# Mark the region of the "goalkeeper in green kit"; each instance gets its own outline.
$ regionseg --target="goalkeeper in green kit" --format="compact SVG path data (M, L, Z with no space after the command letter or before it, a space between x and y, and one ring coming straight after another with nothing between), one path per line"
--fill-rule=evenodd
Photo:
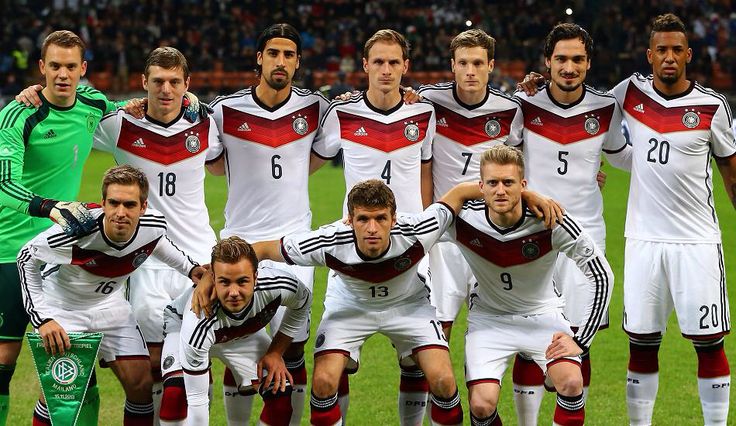
M78 85L80 79L85 73L87 63L83 60L85 46L83 41L71 31L57 31L50 34L43 43L39 65L41 72L45 77L46 86L40 94L42 103L40 107L27 106L14 100L0 112L0 426L5 425L9 407L9 385L22 344L22 339L29 321L23 305L16 256L24 244L56 222L71 236L83 234L94 226L94 220L84 204L75 201L79 191L84 164L91 150L94 132L102 116L115 110L116 105L95 89ZM93 377L78 424L96 424L99 396Z

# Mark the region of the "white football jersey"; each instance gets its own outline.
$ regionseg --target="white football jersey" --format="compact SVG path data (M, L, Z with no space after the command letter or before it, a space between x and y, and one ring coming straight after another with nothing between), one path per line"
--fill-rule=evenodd
M127 277L150 257L156 258L187 277L197 264L168 239L166 220L160 212L149 208L139 221L138 227L131 239L124 243L116 243L107 238L103 230L103 210L99 208L90 210L98 223L91 232L81 236L67 236L58 225L54 225L27 243L18 255L18 260L24 305L34 327L38 327L49 317L49 302L64 309L88 309L92 307L109 307L127 303L123 291Z
M210 363L210 349L215 345L246 338L267 326L280 306L287 307L283 322L278 331L292 338L307 321L312 298L311 291L293 274L285 270L276 268L273 262L264 262L257 269L257 278L252 300L241 313L232 313L226 310L216 300L210 317L198 318L190 308L193 290L188 290L169 304L164 311L165 333L180 332L180 349L182 366L184 370L195 374L207 370Z
M492 223L488 216L487 208L483 200L473 200L465 203L449 232L460 248L478 282L470 296L470 309L481 309L494 315L534 315L563 308L564 300L553 282L553 272L558 253L564 253L577 264L589 282L588 301L583 322L575 337L583 346L589 346L604 317L613 288L613 275L604 255L584 229L571 216L565 216L563 223L550 230L526 208L520 220L510 228L501 228Z
M722 240L714 204L711 157L726 157L736 154L736 145L731 127L733 120L729 105L724 96L693 81L684 93L671 97L658 92L653 85L653 78L635 74L616 86L613 91L627 123L633 148L632 175L628 201L625 237L648 241L682 243L718 243Z
M455 82L430 85L422 85L417 93L434 104L436 116L436 131L432 148L432 168L434 192L434 199L438 200L453 187L460 183L479 180L480 172L480 155L486 150L497 144L505 143L514 146L520 143L523 118L517 101L495 89L488 87L485 99L476 105L469 105L462 102L457 95Z
M161 211L167 219L169 239L200 263L209 263L211 247L216 243L215 233L210 225L208 210L205 201L204 181L205 177L205 162L216 160L223 153L214 122L211 118L193 123L180 116L169 124L162 123L147 116L140 120L120 110L103 118L94 134L94 148L111 153L118 164L129 164L142 170L147 176L150 188L148 198L149 206ZM154 261L146 263L146 267L165 268L164 263Z
M432 160L432 141L435 131L435 118L434 109L430 103L424 101L409 105L401 102L388 111L383 111L370 104L364 92L347 101L333 102L321 123L323 137L314 146L315 153L324 158L335 157L342 148L346 186L346 197L343 211L347 214L347 194L356 183L369 179L381 179L391 188L396 199L398 213L420 213L423 209L421 194L421 163Z
M419 262L452 222L454 214L450 208L439 203L429 206L423 213L411 215L398 215L396 225L391 229L389 249L377 258L370 260L359 253L356 243L353 229L340 221L321 227L317 230L304 234L284 237L281 241L281 252L287 263L308 266L326 266L332 269L337 276L332 285L328 286L326 298L335 297L340 299L341 303L352 303L361 307L382 307L402 302L414 296L428 295L428 290L418 272Z
M318 125L329 102L321 95L304 89L292 87L290 95L280 104L270 108L258 100L253 87L214 100L211 105L214 110L213 115L219 129L225 151L226 171L229 192L225 208L225 224L221 234L222 239L236 234L251 242L276 239L286 234L305 231L311 228L311 213L309 205L308 185L310 154L317 135Z
M584 85L582 98L571 104L565 105L554 101L547 86L533 97L519 91L515 96L521 103L524 124L523 135L523 149L525 160L525 175L530 189L551 197L561 203L568 212L575 216L600 245L605 241L605 224L603 218L603 200L596 178L600 166L601 152L616 153L628 148L621 130L621 113L614 97Z

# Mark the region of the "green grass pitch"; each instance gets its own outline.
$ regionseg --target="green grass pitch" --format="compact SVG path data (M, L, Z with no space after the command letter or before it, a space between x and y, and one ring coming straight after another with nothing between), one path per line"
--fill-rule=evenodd
M627 423L625 399L625 383L628 347L628 341L620 326L622 313L623 229L628 188L628 174L607 167L608 181L604 190L605 216L608 229L607 251L616 279L611 309L611 327L598 335L592 349L593 378L586 410L588 425L623 425ZM399 374L394 352L386 338L378 336L369 340L363 351L360 371L351 378L351 397L348 423L355 425L398 424L396 404ZM703 423L697 392L696 375L696 357L691 344L681 337L673 316L660 352L660 383L654 418L654 424L698 425ZM342 170L328 165L310 178L310 192L315 227L335 220L340 217L344 190ZM29 424L38 393L37 378L29 356L28 348L24 348L11 387L11 409L8 425ZM733 285L736 279L736 243L734 229L736 214L726 197L720 177L717 173L714 179L717 207L723 235L727 272L730 279L731 300L736 294ZM122 424L124 393L109 369L98 369L102 400L100 422L107 425ZM80 199L90 201L99 201L100 176L113 162L109 155L93 152L88 162ZM222 228L224 220L222 213L226 197L226 185L223 178L208 176L206 183L207 198L212 226L217 230ZM451 343L452 359L462 395L466 421L468 425L467 391L463 383L463 340L465 316L464 311L457 322ZM222 372L221 364L216 362L211 425L225 425L220 391ZM325 268L319 268L315 279L315 296L312 319L313 334L322 312L326 278ZM499 411L506 424L516 424L509 378L504 382ZM555 401L553 395L545 395L539 424L550 424ZM731 361L736 360L736 345L733 338L726 338L726 350ZM250 423L255 424L262 405L257 400ZM312 365L310 340L307 357L308 371ZM308 404L302 424L308 424ZM729 424L736 423L732 409ZM731 406L736 400L732 393Z

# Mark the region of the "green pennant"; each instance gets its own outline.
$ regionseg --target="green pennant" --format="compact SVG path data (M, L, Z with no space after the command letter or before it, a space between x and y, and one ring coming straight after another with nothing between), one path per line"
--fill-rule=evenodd
M71 343L71 349L60 355L53 356L47 353L43 345L43 341L38 333L26 333L49 413L52 425L57 426L75 426L87 389L88 382L96 360L103 333L68 333Z

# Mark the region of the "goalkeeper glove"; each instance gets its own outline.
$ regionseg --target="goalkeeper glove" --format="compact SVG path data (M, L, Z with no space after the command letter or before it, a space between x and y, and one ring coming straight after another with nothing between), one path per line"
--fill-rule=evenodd
M30 201L29 212L30 216L43 217L47 217L61 226L64 232L68 235L72 236L81 235L90 232L95 226L96 222L85 204L75 201L67 202L35 197Z
M184 116L189 122L194 123L200 120L205 120L214 111L205 103L200 102L194 94L190 92L186 92L184 96L183 104L184 110Z

